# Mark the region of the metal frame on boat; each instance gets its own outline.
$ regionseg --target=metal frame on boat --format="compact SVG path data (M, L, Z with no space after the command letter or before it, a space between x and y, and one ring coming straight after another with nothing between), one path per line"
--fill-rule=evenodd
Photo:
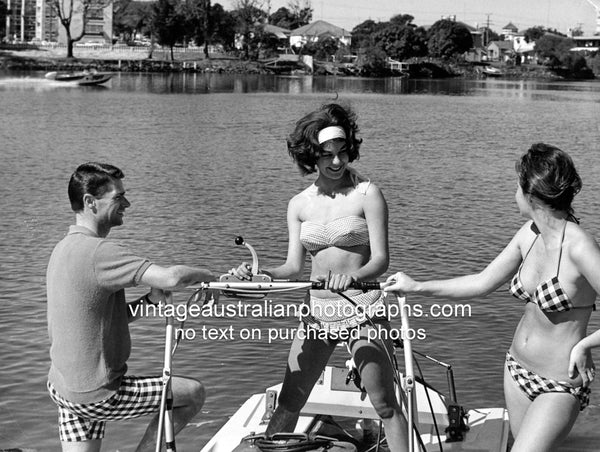
M405 372L400 378L401 384L398 388L399 396L402 400L409 427L409 451L453 451L506 452L509 430L508 415L505 408L477 408L466 411L457 403L451 366L426 356L449 370L449 395L444 395L413 375L413 355L410 341L404 333L403 345ZM324 417L334 416L348 419L380 421L366 393L357 388L348 378L348 369L328 365L312 391L306 404L302 410L295 432L309 435L320 434L319 427ZM277 399L282 384L266 388L264 392L253 394L232 416L201 450L201 452L232 452L245 437L264 432L270 418L276 407ZM402 314L402 331L408 331L409 327L403 297L398 297ZM378 450L379 445L363 445L371 450ZM246 291L248 283L241 283ZM232 289L233 284L229 284L228 290Z
M446 367L448 379L448 396L434 389L423 380L415 377L413 369L413 353L405 298L397 295L401 317L401 344L404 354L404 374L396 372L397 397L402 403L404 413L408 426L408 451L451 451L506 452L509 433L508 413L505 408L477 408L466 411L457 403L454 381L451 366L425 355L420 355ZM362 446L361 450L379 450L383 442L382 425L365 391L359 388L352 382L349 374L352 370L327 365L302 410L294 433L306 435L329 435L321 430L325 420L334 417L375 422L378 426L375 443ZM246 401L199 452L227 452L247 450L244 439L250 437L249 450L262 451L253 441L256 435L264 432L275 409L282 383L250 396ZM219 290L228 295L240 298L252 298L263 297L270 291L294 290L319 287L320 282L302 281L272 281L265 275L258 275L258 261L254 249L238 237L235 244L242 244L249 248L253 256L253 270L256 280L249 282L236 281L229 275L222 275L220 282L202 283L187 302L199 301L206 290ZM164 389L156 448L160 452L164 433L168 450L175 451L172 420L169 410L169 395L172 357L180 338L174 338L174 320L168 317L165 350L165 364L163 373ZM363 283L360 288L364 290L380 289L380 283ZM358 439L345 432L345 438L357 443ZM288 449L279 446L275 450L284 451ZM289 450L324 450L324 449L294 449Z

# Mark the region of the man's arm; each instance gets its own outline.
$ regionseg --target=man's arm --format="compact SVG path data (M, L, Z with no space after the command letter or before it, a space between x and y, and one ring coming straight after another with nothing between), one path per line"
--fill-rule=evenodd
M211 271L204 269L182 265L177 265L169 267L163 267L153 264L145 271L140 279L140 284L149 286L155 288L166 290L171 290L188 286L197 283L215 281L217 278Z

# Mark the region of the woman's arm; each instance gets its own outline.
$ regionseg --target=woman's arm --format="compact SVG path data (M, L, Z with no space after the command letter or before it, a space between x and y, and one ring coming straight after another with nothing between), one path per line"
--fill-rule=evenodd
M487 295L495 290L508 280L517 270L522 258L520 247L520 242L531 233L529 222L521 228L505 248L484 270L478 273L444 280L434 280L418 282L401 272L388 278L389 285L383 290L404 293L418 293L423 295L450 298L470 298Z
M370 251L370 259L365 265L350 275L357 281L371 281L376 279L387 271L389 263L388 220L388 209L387 204L381 191L375 185L371 184L365 196L364 213L368 228L369 233Z
M343 291L348 290L354 281L371 281L375 280L387 270L389 263L388 220L388 211L387 204L379 188L371 184L365 195L364 205L363 210L369 233L370 255L368 262L357 270L347 274L339 274L329 275L328 288L333 291Z
M583 230L579 229L577 234L580 234L570 252L570 256L577 268L596 293L600 293L600 274L598 270L600 267L600 248L594 238ZM600 329L580 340L571 351L569 366L569 376L572 378L576 377L578 372L582 377L584 386L587 386L595 376L594 366L591 357L591 348L600 347Z
M302 275L306 255L306 251L300 240L300 234L301 222L299 217L300 203L297 197L293 197L288 206L287 218L288 230L288 250L285 263L281 266L270 269L265 269L262 271L275 279L299 279Z

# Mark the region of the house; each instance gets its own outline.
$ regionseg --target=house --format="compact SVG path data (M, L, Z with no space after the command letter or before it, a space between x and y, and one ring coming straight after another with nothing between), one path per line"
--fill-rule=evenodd
M495 61L505 61L509 59L513 55L514 51L513 44L511 41L492 41L487 47L488 56L490 60Z
M6 41L33 42L37 43L44 42L58 42L63 44L67 42L66 31L59 21L55 10L49 1L43 0L27 0L17 1L13 0L7 2L8 10L6 17ZM88 20L86 24L85 33L81 42L111 43L112 39L113 17L113 5L111 1L106 6L98 5L90 7L87 14ZM82 0L75 0L69 4L74 10L71 26L71 35L79 35L83 23L81 11L82 5Z
M535 42L526 42L524 35L516 35L512 41L513 43L513 49L519 58L515 61L518 63L530 62L535 60Z
M514 35L518 34L518 28L511 22L510 22L502 28L501 33L501 34L505 36L505 39L511 39Z
M582 52L585 54L596 52L600 49L600 36L579 36L571 38L577 45L569 50L577 52Z
M290 47L300 47L309 42L316 42L330 37L338 40L341 44L349 46L351 42L351 33L344 29L322 20L318 20L306 25L292 31L290 35Z
M394 73L407 74L409 73L411 68L411 64L406 62L401 62L388 57L386 61L386 65L389 70Z
M482 30L460 21L456 22L463 26L470 32L473 42L473 48L475 49L484 47L483 42L483 34Z

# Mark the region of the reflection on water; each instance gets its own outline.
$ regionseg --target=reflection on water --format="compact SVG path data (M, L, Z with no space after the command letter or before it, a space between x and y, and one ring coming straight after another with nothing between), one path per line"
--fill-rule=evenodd
M87 87L87 89L103 89L107 87L118 90L130 92L149 92L159 94L257 93L266 92L296 95L302 94L325 93L419 94L440 95L467 95L527 98L543 98L553 91L558 100L573 100L571 96L560 94L579 92L583 95L576 100L599 101L600 83L596 81L574 82L554 82L531 80L471 79L458 78L444 79L409 79L401 77L371 78L321 76L291 76L200 73L116 73L111 81L101 87ZM27 73L22 76L3 76L0 71L0 90L40 90L62 88L73 88L73 86L43 78L44 73ZM590 98L590 92L596 95Z
M256 247L264 266L283 262L287 240L285 209L290 198L313 181L311 177L302 178L290 162L284 138L301 115L334 98L351 103L358 113L363 145L356 167L382 189L390 209L390 271L404 270L418 278L447 277L480 269L502 249L522 222L514 203L516 158L534 141L548 141L571 152L585 184L574 205L583 225L595 236L600 236L600 149L600 83L578 83L492 80L428 80L253 76L210 74L116 74L104 89L86 89L49 85L41 73L0 75L2 162L0 173L3 183L0 204L0 331L3 349L3 368L0 374L0 447L34 447L44 451L57 451L56 413L43 387L48 366L44 279L48 256L73 219L66 198L67 177L77 164L91 160L108 161L122 167L132 207L126 212L125 225L110 234L159 264L194 263L221 273L250 255L232 242L240 234ZM481 300L473 300L471 317L442 319L413 318L412 325L427 330L427 337L414 348L454 365L459 401L469 407L503 405L501 376L503 357L523 308L502 289ZM196 422L179 437L181 451L197 451L249 394L280 381L289 341L193 341L182 343L174 361L175 373L199 377L208 389L207 402ZM160 319L137 322L131 326L134 346L130 367L136 374L161 373L164 326ZM144 419L110 426L104 451L130 451L146 426ZM215 319L189 320L188 327L293 328L295 319ZM588 437L600 420L600 405L595 398L577 425L577 436ZM445 374L422 363L430 382L445 388ZM288 294L276 297L275 302L298 302L303 294ZM590 331L600 326L599 316L594 313ZM431 303L414 296L409 303ZM346 358L343 353L334 359L342 365Z

